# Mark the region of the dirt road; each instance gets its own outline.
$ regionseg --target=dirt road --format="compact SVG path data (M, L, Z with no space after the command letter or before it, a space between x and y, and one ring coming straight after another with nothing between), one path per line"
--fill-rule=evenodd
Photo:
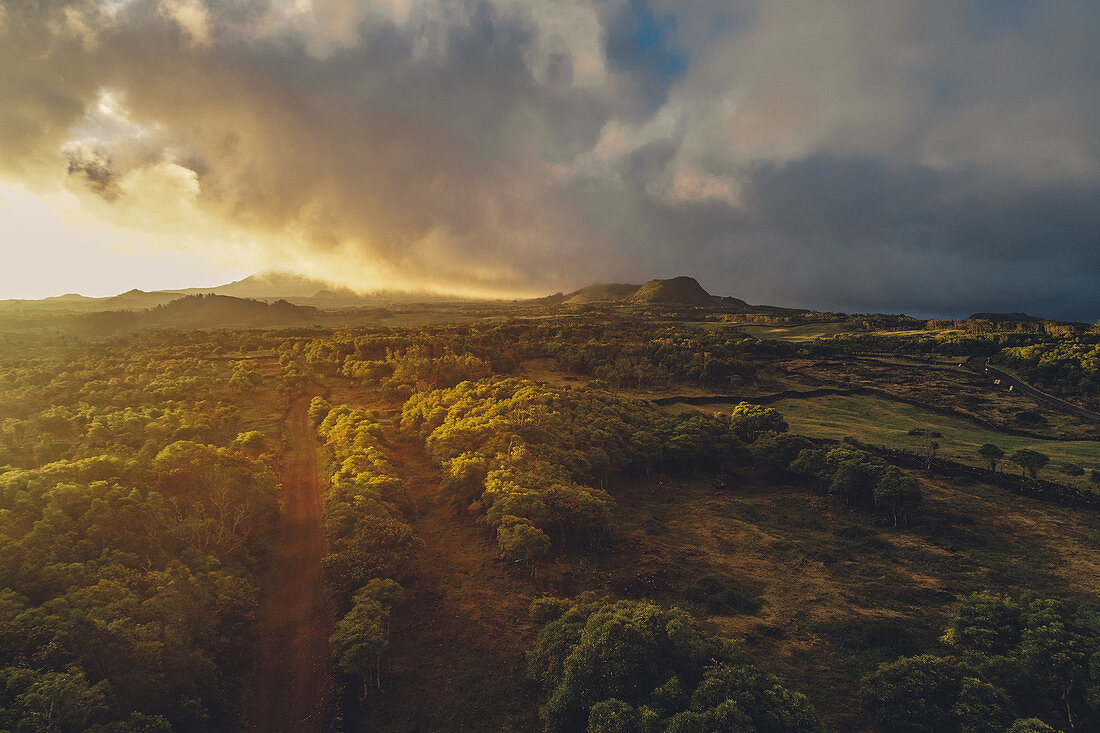
M317 449L307 415L308 398L299 398L288 411L287 426L288 449L283 479L283 526L279 536L270 593L260 611L259 633L260 639L255 681L251 703L250 729L267 733L289 732L308 733L322 731L332 689L329 639L333 624L333 611L320 569L324 545L321 523L321 509Z

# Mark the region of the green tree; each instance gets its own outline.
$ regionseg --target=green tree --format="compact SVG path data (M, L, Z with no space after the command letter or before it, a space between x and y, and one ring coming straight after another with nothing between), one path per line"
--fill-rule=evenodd
M538 646L528 655L531 676L543 686L549 697L540 710L548 731L603 730L663 730L674 731L741 730L765 733L817 733L822 727L805 697L782 687L777 678L756 668L748 659L721 640L694 631L684 612L635 601L602 602L588 595L568 607L543 600L532 605L532 612L553 618L540 632Z
M997 465L1000 460L1004 458L1005 454L1004 450L992 443L985 443L977 449L977 454L984 460L988 462L990 471L996 471Z
M1012 703L1005 692L998 687L974 677L964 677L961 683L957 699L951 709L951 713L959 733L1002 733L1014 718Z
M940 443L928 435L922 442L922 451L924 455L927 469L931 469L941 447Z
M813 445L809 439L801 435L786 433L771 433L758 438L752 445L751 452L756 466L769 472L776 473L787 471L803 450L812 449Z
M1022 610L1019 604L1009 596L988 591L982 591L960 598L942 640L951 647L963 653L1003 656L1011 654L1020 642L1022 626Z
M311 400L308 410L308 417L315 426L321 424L325 419L332 408L326 399L321 396L314 396Z
M828 470L826 462L827 450L812 448L805 448L799 452L797 456L788 466L790 471L813 479L819 487L828 481Z
M765 406L742 402L735 406L730 416L732 431L739 439L749 444L753 443L760 437L768 433L785 433L788 429L788 425L784 420L782 414L776 409Z
M1025 709L1064 719L1073 730L1095 729L1100 723L1100 612L1091 605L1031 595L1018 599L986 591L961 598L942 640L987 681L1008 691Z
M232 373L229 382L233 387L242 390L250 391L263 382L262 376L257 372L253 363L248 360L241 360L234 363Z
M239 434L232 444L237 447L254 458L259 456L266 450L266 440L263 434L258 431L250 431Z
M671 718L669 730L687 730L710 731L716 730L751 731L782 733L817 733L823 729L807 698L782 686L778 678L750 664L723 662L716 662L708 665L700 682L691 696L688 710Z
M919 506L922 500L922 494L919 483L912 477L892 466L885 470L875 486L873 495L876 510L886 513L892 516L895 528L899 523L905 523L908 519L909 512Z
M1100 614L1090 609L1075 607L1067 602L1056 599L1035 598L1023 610L1024 627L1019 646L1019 655L1029 668L1034 678L1050 697L1058 701L1072 729L1076 730L1078 721L1085 714L1078 702L1084 687L1092 689L1084 692L1095 691L1099 680L1092 673L1098 672L1095 662L1100 651ZM1085 703L1095 711L1094 698Z
M449 497L452 504L459 512L466 512L471 504L477 500L485 490L485 480L490 470L489 460L486 456L472 452L465 452L449 461L444 465L440 492Z
M403 592L399 585L391 580L375 579L362 588L354 595L352 607L337 623L330 639L338 668L346 674L361 678L364 697L371 681L378 687L381 683L380 669L382 656L389 643L391 606L403 598Z
M642 733L643 729L641 717L636 709L624 701L616 699L607 699L597 703L590 708L586 733Z
M541 530L531 525L527 520L507 515L497 529L498 545L500 556L505 560L525 564L534 573L538 563L550 553L550 538Z
M928 733L949 731L953 728L950 711L956 699L963 672L956 661L929 655L897 659L881 666L863 680L861 690L864 706L880 729L902 733Z
M109 684L104 681L94 684L89 683L83 671L73 668L65 672L43 672L22 668L4 668L0 673L0 722L5 730L40 731L51 733L77 733L88 729L93 721L106 713L108 708Z
M867 506L873 502L874 494L874 488L877 484L882 470L882 466L870 461L859 459L853 459L841 462L832 473L831 479L829 483L829 493L843 499L845 506L852 507Z
M1049 457L1037 451L1026 449L1018 449L1009 456L1009 460L1018 465L1021 469L1021 476L1026 471L1033 479L1037 477L1038 471L1049 462Z
M1008 728L1007 733L1058 733L1058 731L1038 718L1028 718L1026 719L1018 719Z

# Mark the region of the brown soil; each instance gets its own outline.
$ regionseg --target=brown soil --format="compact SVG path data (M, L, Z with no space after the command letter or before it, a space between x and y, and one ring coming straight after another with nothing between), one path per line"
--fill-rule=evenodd
M270 586L272 590L260 609L258 658L251 706L250 729L275 733L282 731L301 733L318 732L324 729L332 687L329 639L333 624L333 613L328 592L323 582L321 563L324 547L322 530L317 449L307 415L309 397L294 401L287 415L287 450L283 480L283 523Z

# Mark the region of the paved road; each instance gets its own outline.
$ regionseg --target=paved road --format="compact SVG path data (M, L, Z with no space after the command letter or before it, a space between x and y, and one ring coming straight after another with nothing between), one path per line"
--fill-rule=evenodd
M966 363L971 370L979 374L986 376L991 380L998 379L1002 382L998 386L1006 390L1010 385L1014 391L1028 395L1041 405L1058 411L1067 412L1083 418L1100 422L1100 414L1074 404L1042 391L1010 375L987 364L987 357L981 356L975 356L968 359Z

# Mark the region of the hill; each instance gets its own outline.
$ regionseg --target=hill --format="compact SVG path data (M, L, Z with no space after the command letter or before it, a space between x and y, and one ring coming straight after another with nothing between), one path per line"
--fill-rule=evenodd
M145 291L138 289L133 289L124 293L111 297L96 299L93 310L104 310L108 311L121 310L143 310L167 304L183 297L183 293L171 291Z
M545 305L580 305L604 302L628 302L638 305L714 306L724 310L747 311L767 307L753 307L738 298L711 295L692 277L681 276L668 279L653 279L642 285L627 283L596 283L565 294L560 293L536 299L537 303Z
M655 304L690 305L714 305L720 300L711 295L692 277L681 276L668 279L657 279L651 280L642 285L630 298L633 303L646 305Z
M602 283L588 286L565 295L563 302L567 304L581 304L600 301L627 300L635 294L641 286L637 284L619 283Z
M1045 319L1020 312L1018 313L997 313L981 312L971 314L967 320L987 320L995 323L1004 322L1026 322L1043 321Z
M211 294L265 301L284 300L297 305L334 309L375 305L465 301L470 299L460 296L412 290L379 289L359 291L322 280L287 272L274 271L255 274L237 281L210 288L193 288L182 290L180 294Z
M127 330L156 328L185 329L259 327L298 325L310 322L318 317L318 310L314 307L294 305L284 300L269 303L229 296L208 294L184 296L169 303L138 311L109 311L71 316L65 325L87 332L108 332Z
M157 326L201 328L236 326L261 326L295 322L303 322L317 315L317 308L295 305L283 300L267 303L255 300L222 295L195 295L180 298L167 304L153 308L141 314L141 320Z
M277 298L312 298L321 292L338 290L331 283L288 272L263 272L230 283L209 288L190 288L180 292L187 294L211 294L259 300Z
M14 299L0 300L0 316L9 327L34 327L40 319L124 311L142 311L171 303L185 296L213 295L272 303L280 299L295 305L331 310L398 304L457 302L471 302L467 297L423 291L382 289L360 292L324 281L285 272L267 272L257 274L229 283L218 286L148 291L133 289L118 295L103 297L89 297L77 294L69 294L38 299ZM115 316L107 316L104 320L110 321Z

